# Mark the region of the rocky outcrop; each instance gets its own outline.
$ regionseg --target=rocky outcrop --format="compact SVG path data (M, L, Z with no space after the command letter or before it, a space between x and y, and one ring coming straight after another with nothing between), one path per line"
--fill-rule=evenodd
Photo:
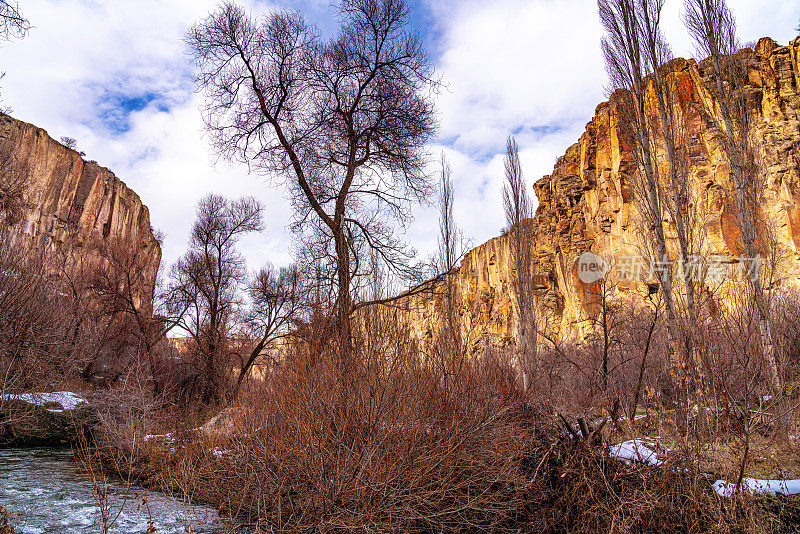
M62 145L50 137L44 130L0 113L0 160L8 164L11 171L24 178L24 208L21 220L6 230L10 232L12 241L31 249L38 247L45 250L48 256L57 260L67 274L78 277L92 262L103 261L98 256L96 241L108 243L113 240L128 248L139 247L138 253L146 258L149 286L140 288L141 298L150 301L161 254L160 245L154 236L147 208L136 194L109 170L92 161L84 161L79 153Z
M597 287L580 281L575 260L585 251L596 253L618 269L628 263L633 275L614 284L614 292L643 297L654 288L649 266L633 265L648 245L633 185L633 145L623 117L624 93L620 91L598 106L582 137L559 158L552 173L533 184L539 204L534 218L525 222L534 247L536 300L549 330L578 334L592 328L592 320L597 314ZM797 284L800 266L800 38L783 47L766 37L757 44L745 92L750 118L750 136L766 187L760 200L760 238L775 242L775 285ZM720 110L712 95L712 70L709 62L677 59L662 67L673 90L679 123L683 128L691 203L699 228L698 252L705 258L723 258L723 268L729 271L742 267L735 259L744 252L733 220L735 207L730 169L722 143ZM515 318L509 233L478 246L466 255L459 269L449 275L457 296L457 314L464 334L469 336L473 346L512 344ZM417 339L431 339L441 322L444 304L443 291L444 278L415 289L395 303L394 312L406 322ZM668 214L664 221L672 260L677 257L677 237Z
M52 446L68 444L76 440L79 434L90 431L98 425L99 421L96 408L79 395L67 391L0 395L0 447L39 446L43 445Z

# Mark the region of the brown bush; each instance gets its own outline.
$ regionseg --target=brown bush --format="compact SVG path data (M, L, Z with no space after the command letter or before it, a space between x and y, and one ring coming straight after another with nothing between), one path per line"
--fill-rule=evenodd
M390 321L374 317L372 325L384 335L357 339L359 363L344 377L332 343L315 351L309 342L294 346L286 360L263 383L249 382L237 403L228 407L214 431L176 431L176 452L161 451L161 480L166 487L215 504L241 524L258 525L267 531L406 532L744 532L775 531L786 508L764 502L725 501L712 492L709 482L685 463L661 469L627 465L609 457L604 447L571 441L555 426L551 410L531 404L509 366L490 356L466 360L456 376L444 381L435 366L425 366L414 343Z
M495 361L483 360L465 365L456 380L446 387L435 371L423 365L413 343L396 330L382 336L381 348L374 341L359 340L359 364L351 368L349 376L343 376L332 344L315 353L308 344L297 345L285 363L265 384L249 386L232 410L233 427L230 436L215 436L189 446L171 474L173 483L198 497L220 503L232 516L258 521L283 531L329 529L403 531L457 530L469 527L489 529L508 520L521 505L535 480L526 475L526 460L541 443L533 439L538 427L537 418L521 403L513 375Z

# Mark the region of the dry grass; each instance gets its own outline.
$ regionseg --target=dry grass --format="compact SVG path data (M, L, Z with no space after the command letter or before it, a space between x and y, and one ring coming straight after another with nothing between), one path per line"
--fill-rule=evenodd
M196 430L197 419L173 425L169 437L139 443L140 473L162 489L179 492L196 500L215 504L238 525L256 526L267 532L777 532L788 529L798 512L794 501L726 499L716 496L691 454L677 455L666 469L631 466L609 458L605 447L567 440L551 410L523 395L514 373L501 360L489 357L460 361L458 372L444 377L437 367L424 366L416 347L400 329L384 323L380 340L357 339L356 359L344 376L334 343L296 345L283 365L276 367L263 383L249 383L237 401L228 406L212 432Z

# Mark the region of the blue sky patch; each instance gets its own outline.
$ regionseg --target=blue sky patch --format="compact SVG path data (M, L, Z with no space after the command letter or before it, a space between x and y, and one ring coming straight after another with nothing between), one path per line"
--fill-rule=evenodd
M130 118L132 113L141 111L153 103L159 111L168 112L170 108L156 92L146 92L138 94L127 94L111 91L104 87L97 103L98 113L97 117L105 128L113 134L122 134L131 129Z
M516 137L527 136L531 136L536 139L539 139L546 136L555 134L564 129L565 125L556 123L557 124L527 125L520 125L512 129L511 135Z

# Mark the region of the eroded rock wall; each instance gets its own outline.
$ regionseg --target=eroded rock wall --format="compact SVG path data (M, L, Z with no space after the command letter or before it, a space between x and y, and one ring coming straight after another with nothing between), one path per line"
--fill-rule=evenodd
M96 243L114 241L145 257L148 284L138 290L143 301L150 301L161 256L160 246L151 228L148 210L137 194L109 170L93 162L84 161L79 153L64 146L50 137L45 130L0 113L0 157L11 165L14 172L24 177L26 187L24 195L24 213L21 221L7 229L14 241L30 249L43 248L48 256L56 258L66 273L77 278L94 262L103 261L98 255Z
M599 105L581 138L558 159L552 173L533 184L539 204L534 218L528 222L536 260L534 283L541 319L551 331L582 334L593 327L591 319L597 315L597 288L583 283L577 275L576 258L587 250L606 258L612 265L624 263L630 257L643 257L648 241L636 198L633 175L635 171L632 140L623 120L624 92L617 92L606 102ZM776 265L775 285L797 283L800 261L800 37L784 47L767 38L758 42L745 93L750 115L750 136L765 183L759 214L762 239L775 241ZM697 252L705 256L739 257L744 252L734 221L734 190L720 128L722 121L711 89L713 72L709 62L677 59L662 67L673 90L676 114L683 131L692 211L698 227ZM469 252L450 279L457 292L457 311L463 334L470 336L472 346L509 344L514 340L515 302L512 280L514 268L510 253L510 238L508 234L493 239ZM417 291L395 303L395 311L419 339L431 339L441 323L444 306L443 280L428 282L426 291ZM615 285L615 292L644 297L652 286L646 274ZM677 239L672 220L666 214L664 222L672 259L677 256ZM662 176L666 176L666 161L661 157ZM650 112L655 115L654 102L650 102Z

